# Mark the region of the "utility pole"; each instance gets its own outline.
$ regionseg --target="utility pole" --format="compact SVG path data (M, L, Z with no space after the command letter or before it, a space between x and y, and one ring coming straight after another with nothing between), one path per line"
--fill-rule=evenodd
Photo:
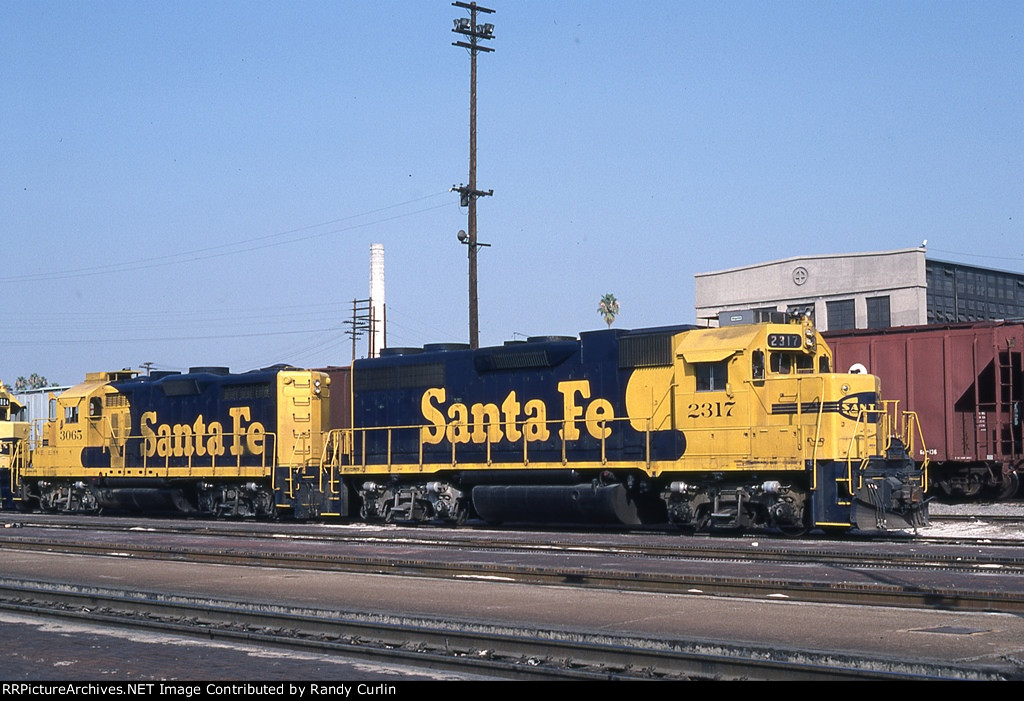
M482 191L477 189L476 178L476 96L477 52L493 52L490 47L481 45L479 41L493 39L494 24L477 24L477 13L492 14L494 10L479 6L474 2L458 2L452 2L453 6L469 10L471 17L455 19L453 32L466 36L469 41L455 41L452 45L468 49L471 58L470 113L470 160L468 185L453 186L452 190L460 193L460 205L468 207L468 234L460 231L459 240L468 246L469 274L469 340L471 348L479 348L478 300L477 285L477 255L479 247L490 245L478 243L477 231L476 201L479 197L492 195L494 190Z
M365 332L373 333L373 312L370 299L354 299L352 303L352 320L343 322L351 326L350 330L344 332L352 337L352 361L356 360L356 341ZM367 357L372 357L372 349Z

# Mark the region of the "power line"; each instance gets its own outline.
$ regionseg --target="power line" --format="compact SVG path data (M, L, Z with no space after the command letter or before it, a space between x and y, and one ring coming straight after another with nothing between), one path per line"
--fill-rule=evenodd
M428 199L448 194L449 190L338 219L245 240L176 253L135 260L76 269L0 277L0 283L45 281L94 276L189 263L301 242L371 226L451 206L446 203L319 233L256 245L254 243L296 234L340 222L367 216Z
M930 247L928 249L929 252L933 251L952 255L968 257L1007 261L1008 260L1019 260L1024 259L1024 253L1019 254L1015 257L1005 254L997 256L967 253Z
M325 334L329 332L339 333L338 328L303 328L297 331L270 331L251 334L213 334L205 336L173 336L142 338L130 338L120 337L108 339L71 339L67 338L48 340L38 338L26 341L20 341L16 339L5 339L4 344L8 346L44 346L76 344L125 343L138 343L153 342L166 343L180 341L217 341L223 339L252 339L265 338L269 336L296 336L300 334Z

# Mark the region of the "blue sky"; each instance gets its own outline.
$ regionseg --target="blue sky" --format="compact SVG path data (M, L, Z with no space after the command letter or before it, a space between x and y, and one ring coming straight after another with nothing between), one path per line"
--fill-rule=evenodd
M58 383L76 383L89 371L153 364L161 370L220 364L241 371L282 361L306 367L349 363L351 300L368 297L370 244L385 244L389 345L407 346L468 340L466 248L455 238L467 219L450 187L468 180L469 56L452 43L452 20L467 14L444 0L209 2L0 0L0 214L4 264L0 276L4 326L0 379L37 372ZM979 1L601 2L493 0L494 52L478 58L478 187L495 191L479 204L480 258L480 333L483 346L529 335L571 334L602 326L597 301L611 291L622 303L618 326L630 328L694 321L694 274L795 255L898 249L927 243L932 257L1024 273L1024 2Z

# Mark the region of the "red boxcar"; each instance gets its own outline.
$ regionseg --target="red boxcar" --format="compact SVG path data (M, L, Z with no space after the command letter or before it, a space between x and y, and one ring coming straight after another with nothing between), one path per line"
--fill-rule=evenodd
M1021 414L1024 395L1024 322L978 322L868 330L827 331L824 335L834 353L835 369L842 372L858 365L881 378L883 397L900 401L900 408L917 412L930 459L929 472L932 486L947 496L958 498L984 497L1009 498L1015 494L1023 471Z

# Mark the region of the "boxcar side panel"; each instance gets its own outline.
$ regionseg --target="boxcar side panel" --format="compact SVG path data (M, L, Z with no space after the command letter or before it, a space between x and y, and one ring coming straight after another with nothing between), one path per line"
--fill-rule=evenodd
M844 370L858 362L881 378L883 398L899 400L901 408L918 413L929 455L935 461L1000 461L1015 463L1021 460L1020 434L1020 409L1024 386L1020 354L1024 347L1024 323L982 322L976 324L906 327L874 331L835 331L824 334L834 353L837 369Z

